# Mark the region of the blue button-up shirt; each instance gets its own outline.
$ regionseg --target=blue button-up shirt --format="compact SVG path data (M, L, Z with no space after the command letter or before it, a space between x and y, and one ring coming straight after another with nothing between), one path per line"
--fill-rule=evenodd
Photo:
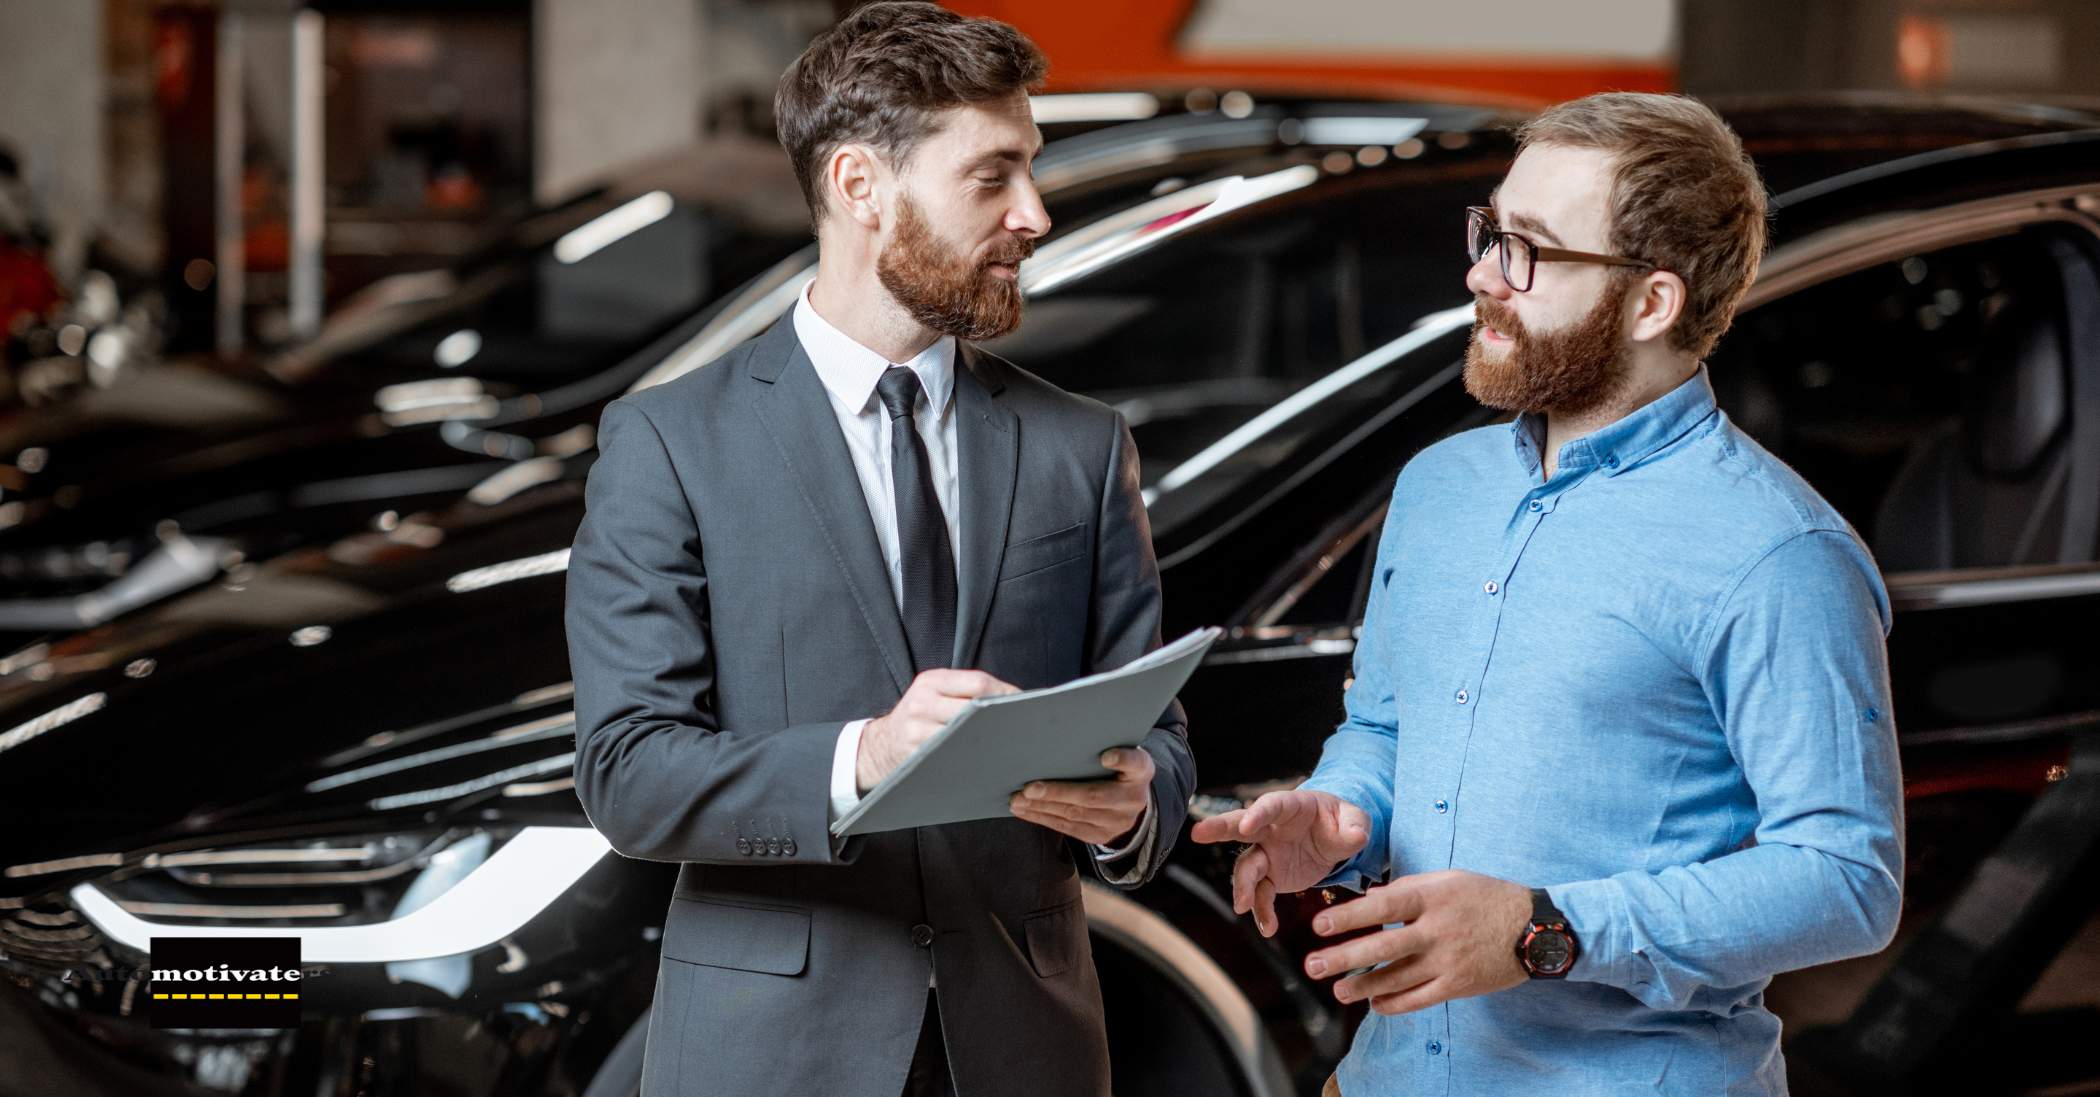
M1397 478L1342 723L1308 784L1359 804L1374 821L1369 846L1330 882L1361 888L1372 878L1458 868L1545 888L1570 921L1583 952L1569 975L1395 1017L1369 1016L1339 1072L1343 1094L1784 1094L1779 1021L1762 1004L1771 974L1877 950L1892 936L1900 903L1903 807L1885 655L1890 603L1870 555L1844 520L1795 472L1729 423L1702 367L1686 383L1608 427L1562 446L1554 476L1543 477L1543 423L1531 416L1457 435L1420 453Z

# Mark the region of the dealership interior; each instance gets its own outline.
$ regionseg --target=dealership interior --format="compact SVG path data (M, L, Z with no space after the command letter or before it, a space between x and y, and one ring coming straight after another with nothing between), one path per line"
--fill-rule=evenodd
M797 873L794 894L820 894L822 839L739 818L740 865L638 856L591 822L569 583L609 405L662 384L701 394L718 359L803 324L820 267L809 202L775 128L781 73L868 0L0 0L0 984L0 1097L711 1094L708 1061L745 1042L793 1056L764 1025L665 1050L711 986L749 995L836 957L715 952L671 908L705 902L771 928L782 910L699 895L745 873ZM1520 153L1519 129L1555 104L1607 91L1690 95L1737 135L1765 193L1765 251L1702 375L1729 427L1792 469L1871 557L1885 619L1886 691L1838 736L1893 731L1902 910L1887 946L1676 993L1699 965L1592 992L1675 1019L1596 1040L1702 1038L1650 1078L1599 1052L1580 1089L1538 1075L1544 1092L2100 1095L2100 64L2100 5L2083 0L939 0L948 14L1011 24L1049 61L1027 102L1043 142L1027 177L1048 224L1010 275L1024 320L983 342L999 359L1120 415L1161 638L1222 630L1180 690L1197 775L1184 822L1137 885L1076 869L1113 1093L1263 1097L1480 1092L1466 1077L1524 1078L1530 1047L1484 1076L1460 1006L1393 1021L1307 972L1321 914L1355 897L1333 879L1276 895L1272 927L1243 913L1244 850L1191 832L1313 775L1374 650L1405 463L1459 433L1537 423L1475 398L1488 268L1512 291L1513 234L1475 225ZM155 938L297 941L296 1022L156 1021ZM694 566L685 609L721 637L759 637L760 657L725 651L683 736L730 738L706 707L763 656L785 711L833 668L796 652L795 627L712 620L738 601ZM1071 561L1016 517L993 599ZM1740 853L1786 840L1754 782L1739 789ZM1745 1066L1718 1050L1743 1017L1778 1019L1770 1061ZM1024 968L1055 976L1039 913L995 931ZM1793 781L1850 764L1837 748L1777 762ZM789 460L748 475L798 508ZM1609 817L1667 833L1661 809L1618 804ZM999 1094L1003 1083L958 1071L945 1093ZM1066 615L1040 608L1044 664ZM822 628L862 635L850 598ZM1406 1075L1382 1033L1412 1032ZM925 914L911 960L941 948Z

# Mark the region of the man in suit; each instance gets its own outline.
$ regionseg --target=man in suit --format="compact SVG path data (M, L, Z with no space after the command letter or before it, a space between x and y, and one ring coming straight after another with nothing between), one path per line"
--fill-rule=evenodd
M775 113L817 227L820 269L789 317L707 366L609 405L569 570L568 630L578 714L577 793L594 824L623 855L682 864L665 928L643 1080L648 1095L1106 1094L1107 1053L1076 862L1117 886L1137 886L1158 869L1183 822L1194 771L1177 702L1136 748L1107 752L1101 781L1035 783L1015 795L1011 817L833 841L827 828L972 697L1046 685L1120 665L1159 646L1160 590L1130 431L1116 411L1061 390L971 345L1014 329L1021 315L1017 271L1049 224L1029 171L1041 143L1026 96L1046 69L1038 49L1010 27L913 2L864 6L817 39L782 78Z

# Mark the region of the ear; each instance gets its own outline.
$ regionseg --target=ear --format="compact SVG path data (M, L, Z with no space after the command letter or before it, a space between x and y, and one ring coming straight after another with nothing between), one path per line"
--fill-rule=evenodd
M824 174L824 186L832 207L850 220L871 231L879 228L882 223L880 193L885 173L881 162L872 149L862 144L846 144L835 150L827 162Z
M1686 288L1679 275L1666 271L1654 271L1635 283L1629 298L1632 326L1628 337L1634 342L1649 342L1661 339L1674 327L1681 315L1686 302Z

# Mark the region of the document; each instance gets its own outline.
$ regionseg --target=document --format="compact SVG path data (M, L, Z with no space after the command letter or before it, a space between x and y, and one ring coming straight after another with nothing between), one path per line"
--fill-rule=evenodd
M1098 759L1106 749L1139 744L1223 630L1214 627L1197 630L1122 667L1048 688L973 700L831 826L838 837L970 820L1010 817L1009 797L1030 780L1100 780L1113 775Z

